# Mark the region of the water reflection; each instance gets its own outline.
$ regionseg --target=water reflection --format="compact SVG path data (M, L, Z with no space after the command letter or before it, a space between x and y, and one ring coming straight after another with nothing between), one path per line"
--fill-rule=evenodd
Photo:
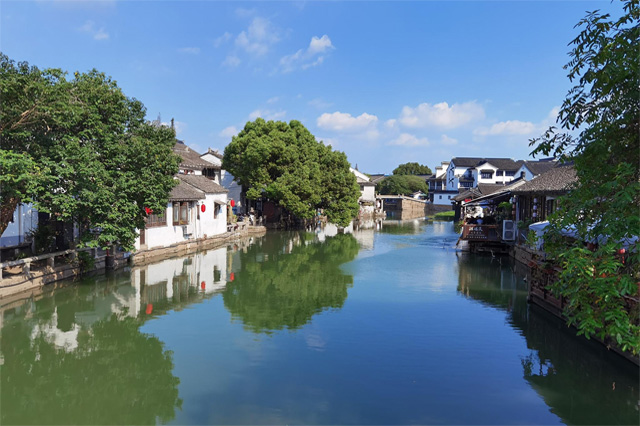
M322 244L313 233L283 233L273 235L250 247L244 252L240 253L242 268L235 270L234 281L229 283L223 297L225 307L232 313L233 317L242 321L246 328L254 332L267 332L286 328L296 329L309 322L313 315L329 308L341 308L347 296L347 289L353 284L353 277L345 274L340 270L340 265L354 259L358 252L359 246L358 242L351 234L339 234L325 238Z
M459 277L458 293L485 305L507 312L507 321L525 337L529 352L521 357L523 377L544 400L554 414L558 415L565 424L638 424L639 417L638 406L640 395L638 389L638 369L629 362L608 351L600 344L576 337L575 331L565 325L562 321L536 306L526 303L527 287L516 265L509 258L493 258L486 256L461 255L458 259ZM603 406L609 407L605 412Z
M423 218L418 219L408 220L385 220L379 223L381 224L379 232L390 234L405 235L414 234L418 234L422 232L424 227L428 222Z
M173 366L172 355L157 338L139 331L142 321L136 317L136 304L135 288L119 279L120 275L95 285L67 287L54 292L48 291L35 298L3 308L2 349L3 353L0 424L154 424L158 421L165 422L174 418L176 408L181 408L182 402L178 396L179 379L172 374Z

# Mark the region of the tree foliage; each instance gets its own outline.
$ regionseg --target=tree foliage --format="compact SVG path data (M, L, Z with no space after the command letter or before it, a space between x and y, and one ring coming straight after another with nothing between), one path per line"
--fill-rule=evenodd
M424 179L417 176L409 175L394 175L392 176L388 176L381 181L378 188L379 193L385 195L411 194L418 191L422 191L426 194L428 191L427 185Z
M130 249L136 237L136 229L144 228L145 207L161 210L166 207L169 192L174 184L173 174L177 172L179 158L173 154L171 149L175 141L175 131L164 127L155 127L144 120L145 109L141 102L126 97L114 80L95 70L85 73L75 73L73 79L66 79L66 73L58 69L41 70L24 62L18 64L0 53L0 93L2 97L0 166L2 170L0 233L4 231L15 208L20 202L34 202L38 211L50 213L57 220L74 222L83 229L81 244L106 246L115 242Z
M563 160L574 160L578 182L569 194L561 200L561 210L550 219L550 229L545 244L547 251L563 267L558 280L551 289L569 300L565 315L587 337L596 335L636 354L640 351L640 332L638 312L630 311L627 305L630 296L637 296L640 259L637 236L640 226L640 174L639 169L640 147L640 13L637 0L624 2L622 17L615 18L597 11L588 13L576 26L583 29L572 42L571 58L566 67L570 81L574 83L562 105L558 120L561 129L553 127L530 143L536 146L532 154L552 155ZM574 226L581 237L579 241L568 241L560 237L560 230ZM584 247L584 241L599 243L589 249Z
M223 167L235 176L236 181L244 186L248 199L267 198L277 203L300 219L311 219L316 213L316 209L323 209L330 222L345 226L357 215L359 209L358 200L360 193L356 179L349 169L349 164L344 153L336 151L320 142L299 122L294 120L289 123L268 121L259 118L253 122L248 122L242 130L224 150Z
M392 170L394 175L428 175L433 174L431 170L428 166L420 164L416 162L410 162L399 165L396 169Z

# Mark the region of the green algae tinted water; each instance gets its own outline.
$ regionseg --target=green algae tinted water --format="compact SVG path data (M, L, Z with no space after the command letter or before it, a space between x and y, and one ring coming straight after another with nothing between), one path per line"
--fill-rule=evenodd
M344 235L317 233L270 233L232 246L50 288L29 299L1 300L0 424L567 424L638 424L638 369L597 344L579 338L560 321L526 302L526 283L510 260L459 253L452 249L457 238L450 222L411 221L386 223Z

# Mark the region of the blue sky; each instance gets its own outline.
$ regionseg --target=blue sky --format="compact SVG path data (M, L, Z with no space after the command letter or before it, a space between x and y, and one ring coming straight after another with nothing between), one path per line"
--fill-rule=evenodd
M148 109L148 119L176 120L179 138L196 150L223 149L246 122L260 116L266 119L299 120L319 139L346 153L351 164L368 173L389 173L399 164L413 160L432 167L455 156L528 158L528 140L555 122L555 115L570 85L562 66L568 61L569 42L579 33L573 26L590 10L621 11L621 4L602 1L355 2L92 1L26 0L0 2L0 49L11 58L44 68L53 67L73 72L97 69L113 77L127 95L141 100Z

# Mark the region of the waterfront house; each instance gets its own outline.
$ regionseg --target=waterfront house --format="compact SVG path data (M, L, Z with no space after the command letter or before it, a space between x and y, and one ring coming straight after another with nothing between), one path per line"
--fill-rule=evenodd
M238 184L232 174L222 168L222 162L223 156L219 151L208 148L207 152L201 155L200 158L220 168L219 174L214 181L228 190L228 201L234 200L233 210L235 214L244 214L248 212L245 210L246 202L244 195L242 185Z
M551 158L547 159L543 159L538 161L524 161L523 163L516 173L517 177L530 181L536 177L548 171L557 166L557 161Z
M461 188L475 188L479 183L492 184L506 184L516 179L516 174L524 162L520 160L516 161L512 159L504 158L455 157L449 163L446 173L446 189L449 191L457 191Z
M178 141L173 149L182 159L179 168L179 172L175 177L178 181L178 185L172 189L166 209L160 212L149 212L145 229L139 230L139 236L135 243L136 250L141 251L166 247L191 241L208 238L223 234L227 231L227 190L215 181L221 178L221 167L202 159L200 154L188 147L183 142Z
M562 164L556 163L554 167L541 174L530 181L512 190L512 194L515 195L516 207L516 220L520 221L537 222L543 221L558 208L558 197L566 194L577 179L575 169L572 163Z

